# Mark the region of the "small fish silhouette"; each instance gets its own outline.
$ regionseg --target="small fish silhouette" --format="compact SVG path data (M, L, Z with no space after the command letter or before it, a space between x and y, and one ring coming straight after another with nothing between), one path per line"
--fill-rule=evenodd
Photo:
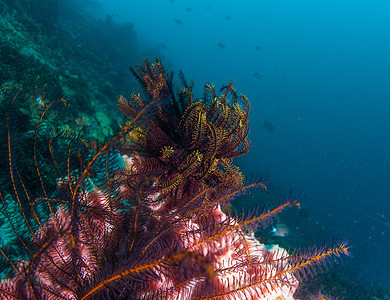
M254 77L258 79L261 79L262 78L262 74L261 74L257 72L255 74L254 72Z
M289 235L290 231L287 225L285 224L279 223L272 227L273 228L271 232L269 233L273 236L281 237L285 237Z
M271 133L273 133L275 130L274 126L271 122L266 120L266 121L263 122L263 127Z
M222 49L225 48L225 44L221 42L220 42L217 44L218 46L219 47Z
M174 22L179 25L183 25L183 22L179 19L174 19Z

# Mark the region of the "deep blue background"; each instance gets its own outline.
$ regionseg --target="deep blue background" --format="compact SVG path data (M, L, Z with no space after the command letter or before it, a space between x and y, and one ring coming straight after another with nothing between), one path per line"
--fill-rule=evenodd
M275 188L304 192L307 196L301 203L311 218L303 228L291 223L290 228L303 234L311 231L312 243L321 243L332 238L349 238L354 258L346 261L342 272L365 282L390 288L390 154L390 101L390 1L333 0L321 1L253 0L249 1L159 0L106 0L104 7L97 13L100 18L112 13L116 22L129 21L134 23L140 45L144 48L146 57L150 48L156 48L175 71L182 69L188 78L193 78L200 97L203 83L210 81L217 87L233 79L237 90L249 97L252 107L250 136L253 146L250 153L239 162L245 174L253 174L257 177L269 176ZM272 134L263 125L264 120L274 124L275 130ZM225 48L219 47L217 43L223 43Z

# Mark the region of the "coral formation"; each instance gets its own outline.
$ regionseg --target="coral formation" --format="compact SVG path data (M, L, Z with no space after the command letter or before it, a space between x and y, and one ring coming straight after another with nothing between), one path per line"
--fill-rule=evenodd
M18 260L8 254L6 244L1 245L0 254L10 269L0 285L0 294L3 299L291 299L300 281L312 277L343 255L348 255L348 246L344 241L323 247L289 251L276 247L268 248L260 243L252 236L257 227L270 224L275 216L287 207L299 207L298 199L290 194L275 208L266 207L259 214L255 211L244 216L230 216L222 212L221 207L250 188L268 189L264 180L246 184L241 171L231 162L234 158L245 154L249 147L249 103L245 96L238 95L231 82L222 88L219 95L211 85L206 85L203 98L195 98L192 91L193 83L188 83L181 74L184 87L175 92L173 88L172 76L166 73L158 59L152 64L146 61L132 71L144 89L144 95L134 94L129 101L120 96L118 105L126 120L118 133L102 145L84 140L83 136L66 132L50 139L48 145L57 180L57 191L49 194L39 152L39 137L44 125L43 118L51 104L45 108L34 135L33 151L35 168L41 192L33 196L26 187L20 164L16 163L12 135L7 135L7 160L12 189L8 194L1 194L4 215L9 225L8 229L24 251L24 257ZM9 114L7 110L5 128L10 133ZM8 209L10 200L17 209ZM13 216L15 210L19 217Z
M137 83L131 76L127 76L128 69L126 64L134 64L140 59L134 27L132 23L119 23L110 17L106 21L98 20L88 13L88 6L97 1L52 0L46 1L0 0L0 85L9 84L19 84L28 94L23 104L19 104L18 109L22 109L26 120L31 120L36 112L35 105L30 104L31 100L39 102L38 98L54 99L66 96L69 103L66 114L61 119L61 129L69 128L73 130L79 130L88 126L90 130L88 134L103 143L106 133L115 130L121 119L120 113L115 109L110 112L110 122L102 126L101 113L111 106L113 99L117 98L118 94L127 92L129 88L134 89ZM35 129L33 126L26 131Z

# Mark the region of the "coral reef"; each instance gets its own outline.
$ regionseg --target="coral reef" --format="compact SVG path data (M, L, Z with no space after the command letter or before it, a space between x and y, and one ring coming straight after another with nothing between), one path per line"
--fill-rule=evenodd
M110 122L102 128L101 116L106 107L111 107L111 100L117 98L120 93L124 93L136 87L136 83L131 76L127 76L128 72L128 64L134 64L140 59L134 27L132 23L117 23L112 18L105 21L98 20L89 14L86 6L96 1L52 0L46 1L0 0L0 85L19 84L24 91L28 92L25 103L22 108L24 117L28 120L34 118L36 110L34 105L29 105L32 100L44 98L49 99L54 99L66 96L68 103L67 113L61 120L61 129L70 128L74 130L89 127L91 138L103 141L107 132L114 131L121 120L120 114L117 110L111 111ZM33 124L29 130L35 129Z
M211 85L206 85L203 98L194 98L191 84L181 76L184 87L174 92L171 74L167 74L158 59L152 64L145 60L143 65L131 70L144 89L144 95L133 94L130 100L120 97L118 105L126 119L118 133L105 143L90 142L81 135L67 132L53 136L48 140L46 153L40 142L45 124L43 120L53 103L44 108L33 136L33 158L39 192L32 194L29 190L15 151L17 142L12 139L10 118L14 100L6 101L5 124L9 176L12 190L1 194L2 212L6 219L8 232L24 252L18 259L9 255L8 242L1 244L0 255L9 270L0 284L1 299L291 299L301 280L306 280L327 268L342 255L349 255L346 242L336 242L317 248L289 250L262 245L253 237L257 227L269 225L282 210L288 207L299 207L299 199L290 194L275 208L266 207L260 212L254 211L240 216L226 215L220 208L251 188L267 189L265 180L248 183L238 168L231 163L234 158L245 154L249 148L249 103L245 96L237 94L231 81L217 93ZM46 182L49 176L56 178L57 190L51 193ZM41 152L50 154L52 169L43 158Z

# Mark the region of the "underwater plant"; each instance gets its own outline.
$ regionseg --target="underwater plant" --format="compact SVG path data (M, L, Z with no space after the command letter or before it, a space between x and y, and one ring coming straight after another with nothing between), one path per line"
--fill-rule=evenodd
M0 252L2 269L8 270L0 283L1 299L291 299L300 282L314 276L344 255L348 255L347 242L335 242L319 248L300 249L288 251L277 246L267 247L253 238L256 227L269 225L282 210L288 207L299 207L299 199L290 194L275 208L266 207L259 214L255 211L241 216L227 215L220 209L234 198L252 188L267 189L266 181L247 182L237 166L233 166L233 159L246 153L249 148L249 101L244 95L238 95L231 82L217 93L212 85L206 83L204 96L198 99L193 96L193 82L188 83L180 73L184 88L173 89L173 74L167 74L158 60L151 64L144 59L143 65L130 70L142 85L145 95L133 94L129 100L121 96L117 104L125 119L120 131L104 144L88 141L80 134L66 132L57 134L49 139L46 148L39 143L45 126L44 118L51 105L45 108L33 136L33 159L38 185L32 193L22 173L23 166L13 151L17 142L12 140L10 118L15 100L9 101L5 114L5 125L8 165L11 191L1 193L2 209L1 213L13 246L18 245L23 253L19 258L9 254L10 242L2 242ZM56 178L56 191L49 191L46 183L49 178ZM50 165L40 153L41 149L51 157Z

